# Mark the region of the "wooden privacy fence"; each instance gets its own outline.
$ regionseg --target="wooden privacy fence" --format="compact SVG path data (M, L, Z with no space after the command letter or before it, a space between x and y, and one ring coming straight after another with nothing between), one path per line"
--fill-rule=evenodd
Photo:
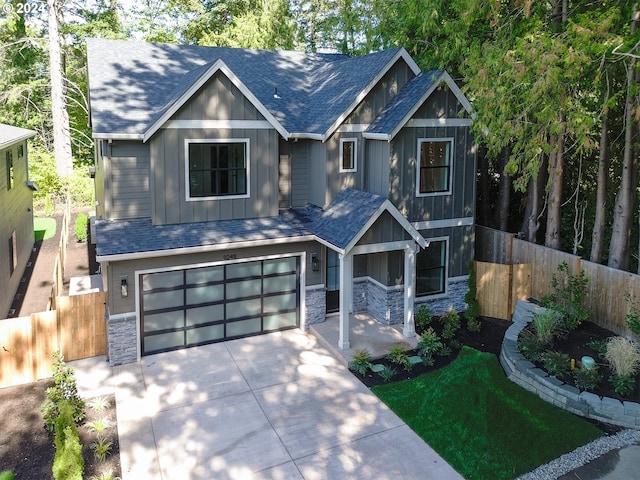
M13 318L0 321L0 388L26 383L50 376L52 363L51 354L53 350L60 348L66 361L74 360L106 354L105 307L105 292L95 292L80 295L60 297L56 297L56 310L36 313L28 317Z
M582 269L589 280L583 306L593 313L591 321L620 335L633 336L627 325L626 318L630 305L624 296L628 295L640 302L640 276L584 260L577 256L518 239L512 234L476 225L476 260L506 265L530 264L530 297L540 299L551 292L551 280L554 275L558 275L557 266L566 261L570 273L576 276ZM490 295L500 295L500 291L488 290Z
M514 312L516 303L520 299L526 299L530 297L531 285L531 264L506 265L475 261L477 295L480 305L480 314L485 316L509 320Z

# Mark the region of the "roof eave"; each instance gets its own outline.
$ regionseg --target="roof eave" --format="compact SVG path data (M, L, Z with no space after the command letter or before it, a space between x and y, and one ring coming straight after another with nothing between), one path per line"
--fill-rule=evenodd
M448 73L443 70L434 80L429 88L424 92L419 101L415 103L409 111L403 118L394 128L389 135L389 142L393 139L407 123L415 113L433 93L442 83L445 83L461 104L468 114L473 115L472 107L470 103Z
M94 132L92 136L94 139L105 140L139 140L144 142L144 135L140 133L104 133L100 132L96 133Z
M345 110L330 126L324 134L324 138L329 138L349 116L366 96L399 59L403 59L416 76L422 71L403 46L398 51L385 65L376 75L368 85L359 93L351 104Z

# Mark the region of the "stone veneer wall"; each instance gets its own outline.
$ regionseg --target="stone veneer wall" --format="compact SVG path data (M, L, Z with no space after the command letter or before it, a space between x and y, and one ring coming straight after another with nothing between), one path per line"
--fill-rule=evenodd
M307 325L324 322L326 318L326 293L324 285L319 285L317 286L311 286L305 289L306 324Z
M581 416L625 427L640 429L640 404L633 402L621 401L607 397L603 397L587 392L581 392L573 386L565 384L553 376L549 375L524 358L517 348L517 340L520 333L531 321L535 313L544 309L534 304L523 301L518 301L513 318L513 323L506 331L501 350L500 361L508 378L529 391L534 393L544 400L568 411Z
M352 313L356 314L367 313L368 311L368 297L367 293L369 280L368 277L362 277L354 279L352 297L353 309Z
M437 298L427 300L417 299L415 303L415 312L417 312L421 305L426 304L430 311L431 315L441 315L453 308L459 312L465 311L468 307L464 301L464 296L468 290L467 277L453 279L448 281L447 290L446 294Z
M366 292L367 302L367 307L366 312L385 325L389 325L399 323L403 323L404 301L404 287L385 287L374 281L368 279Z
M132 311L130 314L114 316L110 316L107 321L107 334L108 358L110 366L115 366L135 362L137 361L137 345L136 314Z

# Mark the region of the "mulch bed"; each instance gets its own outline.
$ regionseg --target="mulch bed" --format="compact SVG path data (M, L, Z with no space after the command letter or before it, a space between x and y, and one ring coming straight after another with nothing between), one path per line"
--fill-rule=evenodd
M466 327L466 321L461 313L461 325L454 338L454 344L469 346L478 350L499 356L504 334L512 322L489 317L480 317L482 327L480 332L470 332ZM418 376L441 368L451 363L457 356L460 348L453 348L450 356L435 356L433 365L417 364L409 371L407 371L384 358L375 359L374 363L388 366L396 369L396 375L390 380L394 382L414 378ZM377 385L388 383L378 374L370 372L363 376L353 372L362 382L370 388ZM440 337L443 327L435 316L430 325ZM418 355L417 350L410 350L407 355ZM418 334L422 333L418 326L417 330ZM450 344L451 340L445 343Z
M609 397L624 401L640 402L640 396L639 392L640 382L640 374L636 376L636 388L634 394L630 396L624 397L618 394L611 383L609 382L609 378L613 373L608 364L604 359L599 356L599 352L587 344L593 341L605 341L609 338L617 335L613 332L591 322L585 321L575 330L570 332L567 336L556 339L548 350L567 354L571 358L576 360L578 366L582 357L587 356L591 357L595 360L602 378L596 390L592 392L602 397ZM570 375L563 375L557 378L569 385L575 386L574 378ZM543 362L533 362L540 368L546 371Z
M55 451L53 434L46 430L39 406L46 400L46 389L54 384L51 379L44 379L33 383L0 389L0 405L2 405L2 418L0 424L0 471L9 470L14 473L16 479L53 479L52 468ZM86 418L78 429L83 450L83 456L85 465L83 478L89 478L94 475L98 476L104 472L111 470L117 478L121 475L116 415L115 396L111 394L104 397L110 406L100 413L88 406L88 398L85 410ZM86 423L100 418L106 418L112 426L100 435L112 443L111 452L102 463L97 460L90 446L97 438L97 434L86 427Z

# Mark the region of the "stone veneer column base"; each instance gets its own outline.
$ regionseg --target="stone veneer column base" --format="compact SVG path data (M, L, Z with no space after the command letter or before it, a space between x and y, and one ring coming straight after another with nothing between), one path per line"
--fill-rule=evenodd
M565 384L553 376L549 375L524 358L517 348L517 341L520 333L532 320L536 312L544 311L544 308L522 300L517 303L512 325L506 331L500 354L500 362L508 378L515 383L538 396L549 403L578 415L588 418L629 428L640 429L640 404L633 402L621 401L607 397L603 397L587 392L581 392L573 386Z
M136 326L137 318L135 312L131 312L126 314L110 315L107 320L107 344L109 365L114 366L136 362L137 360L137 330Z
M318 286L310 286L305 289L306 320L306 325L312 325L312 324L324 322L326 318L326 291L324 285L320 285Z

